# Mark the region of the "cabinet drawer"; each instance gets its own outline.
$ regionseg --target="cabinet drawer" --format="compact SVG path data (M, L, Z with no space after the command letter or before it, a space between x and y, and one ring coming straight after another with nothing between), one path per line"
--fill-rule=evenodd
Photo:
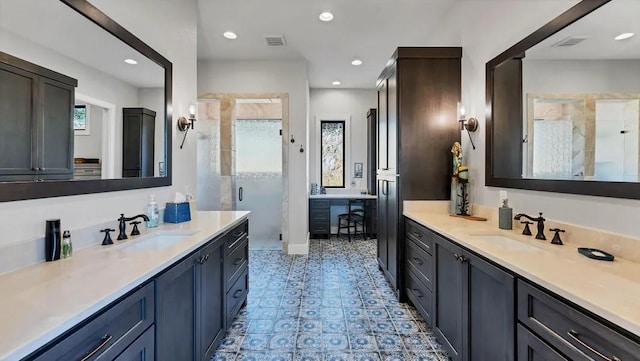
M248 273L246 269L243 274L239 277L233 285L228 291L226 297L226 305L227 319L231 321L246 299L246 296L248 292Z
M592 359L596 360L609 358L613 360L639 360L640 348L639 344L566 304L554 298L543 291L519 279L518 284L518 319L546 341L571 359Z
M229 288L243 271L247 268L248 260L248 241L245 239L228 255L224 259L225 285L225 290L228 290Z
M245 221L231 230L227 232L226 236L225 245L225 257L231 253L239 246L248 239L248 223L245 219Z
M329 210L314 210L310 211L310 221L317 221L315 220L324 221L328 221L330 217L330 213Z
M432 255L433 241L434 234L426 228L407 218L405 218L406 222L405 231L406 229L406 237L411 239L414 241L428 253Z
M433 291L432 285L433 265L433 260L431 255L426 252L411 239L407 239L407 259L407 263L410 270L426 285L429 290Z
M109 308L94 319L57 343L43 354L33 360L48 361L57 360L61 361L76 360L83 360L90 355L86 360L112 360L128 346L150 326L154 323L154 284L151 282L141 288Z
M121 354L114 361L155 361L155 356L154 352L155 346L154 327L150 327L149 329L132 344Z
M329 234L330 232L329 223L327 222L313 222L315 223L310 223L309 228L310 233L325 234Z
M517 325L517 360L522 361L571 361L560 354L547 344L520 324Z
M327 211L330 207L330 201L328 200L323 200L313 199L311 200L310 201L310 209L327 209Z
M408 270L407 275L407 284L406 289L408 298L412 301L413 305L416 307L427 323L430 328L433 326L432 314L433 310L432 308L433 300L431 291L427 288L411 270Z

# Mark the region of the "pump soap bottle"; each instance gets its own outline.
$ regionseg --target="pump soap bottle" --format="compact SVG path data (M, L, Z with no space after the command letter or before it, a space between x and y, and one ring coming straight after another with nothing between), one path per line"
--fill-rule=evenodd
M508 203L508 199L502 199L503 205L498 209L499 213L499 229L511 230L513 221L512 214L512 208L509 207Z
M150 201L147 207L147 217L150 219L146 223L147 228L151 228L156 227L159 225L159 209L157 204L155 200L155 196L151 194L150 199Z

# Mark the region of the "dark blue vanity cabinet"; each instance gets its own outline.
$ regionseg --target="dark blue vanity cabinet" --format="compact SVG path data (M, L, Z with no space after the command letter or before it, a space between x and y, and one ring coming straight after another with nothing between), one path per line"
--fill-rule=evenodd
M30 356L25 360L42 361L66 361L70 360L103 361L163 361L202 361L210 359L225 331L246 301L248 290L248 221L245 220L224 234L214 238L195 251L178 261L157 275L64 334Z
M637 336L632 335L598 316L591 313L517 274L405 217L406 269L406 291L408 298L434 331L438 340L447 351L452 361L507 361L628 360L640 361L640 341Z

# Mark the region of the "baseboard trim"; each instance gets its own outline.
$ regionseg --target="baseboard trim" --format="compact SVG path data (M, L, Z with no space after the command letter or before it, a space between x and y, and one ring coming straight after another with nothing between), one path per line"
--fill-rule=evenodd
M287 254L308 254L309 250L309 235L307 232L306 242L303 244L293 244L289 243L288 245Z

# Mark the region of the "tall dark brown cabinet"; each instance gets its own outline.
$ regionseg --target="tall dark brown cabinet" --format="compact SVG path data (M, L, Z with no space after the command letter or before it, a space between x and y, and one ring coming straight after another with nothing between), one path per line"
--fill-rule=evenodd
M154 177L154 154L155 132L155 122L156 112L145 108L123 108L123 164L122 177Z
M73 145L74 141L73 118L75 91L77 80L5 53L0 52L0 123L3 129L0 133L0 181L64 180L73 178Z
M451 149L453 142L460 141L460 131L456 113L461 94L461 67L462 47L429 47L421 48L401 47L396 50L387 66L378 79L377 175L378 213L378 263L385 276L397 291L400 299L404 300L403 282L404 272L404 245L403 200L446 200L450 198Z

